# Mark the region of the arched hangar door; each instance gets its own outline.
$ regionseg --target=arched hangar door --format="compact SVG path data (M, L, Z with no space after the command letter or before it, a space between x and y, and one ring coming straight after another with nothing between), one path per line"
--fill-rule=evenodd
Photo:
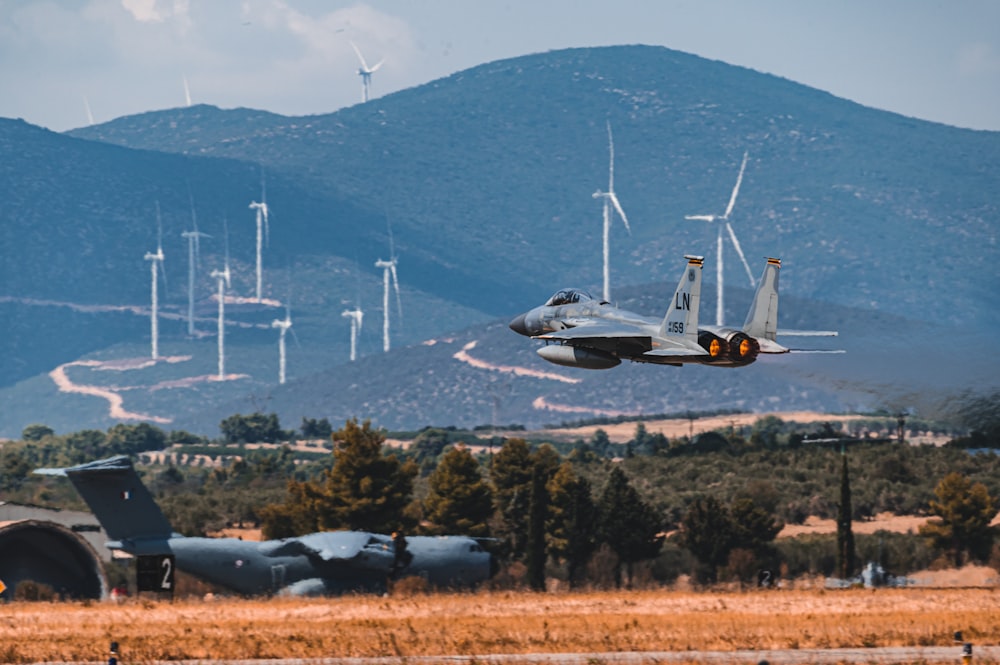
M6 599L13 599L18 583L29 580L48 585L64 598L81 599L101 599L107 596L108 586L105 571L98 555L86 540L63 525L43 520L20 520L0 525L0 578L7 587L1 596Z

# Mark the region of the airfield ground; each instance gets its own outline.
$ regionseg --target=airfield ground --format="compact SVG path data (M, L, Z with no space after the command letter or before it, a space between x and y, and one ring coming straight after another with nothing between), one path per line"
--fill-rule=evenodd
M747 650L801 650L803 661L814 662L809 649L869 649L873 659L884 648L948 647L960 658L953 641L953 631L962 630L964 639L980 647L1000 644L1000 588L981 589L778 590L735 592L632 591L571 593L487 592L463 594L355 596L326 599L225 599L166 602L142 598L116 603L11 603L0 607L0 663L107 661L109 642L119 642L122 663L179 660L301 659L389 657L395 662L426 656L507 654L511 661L493 658L489 662L513 662L516 654L651 652L732 652ZM976 663L997 662L993 651L980 649Z

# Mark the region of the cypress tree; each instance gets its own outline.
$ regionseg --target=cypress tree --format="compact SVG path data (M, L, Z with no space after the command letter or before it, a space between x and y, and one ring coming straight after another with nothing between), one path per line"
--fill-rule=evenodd
M570 462L564 462L548 483L549 503L549 514L547 523L548 549L551 555L566 562L570 588L577 586L580 571L589 559L595 548L596 528L596 517L590 484L586 479L576 475Z
M850 578L856 567L855 543L852 528L852 516L851 493L847 461L846 450L842 450L842 467L840 491L840 501L838 509L837 526L837 558L836 565L839 576L843 579Z
M515 560L523 558L526 548L533 463L527 442L522 439L514 438L506 441L500 450L494 457L490 474L494 489L494 501L499 519L495 534L504 541L506 554Z
M547 475L543 465L536 462L532 470L526 555L527 576L530 587L536 591L543 591L545 587L545 565L547 558L545 531L548 508L548 494L546 489Z

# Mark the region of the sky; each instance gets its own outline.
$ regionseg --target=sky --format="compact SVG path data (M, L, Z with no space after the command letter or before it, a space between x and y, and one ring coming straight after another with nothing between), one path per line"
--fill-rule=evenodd
M355 43L370 66L384 60L372 81L372 98L416 86L486 62L563 48L628 44L658 45L784 77L872 107L965 128L1000 131L1000 0L841 0L832 3L791 0L375 0L364 2L295 0L0 0L0 117L19 118L58 132L145 111L206 103L226 108L247 107L289 115L325 114L362 101Z

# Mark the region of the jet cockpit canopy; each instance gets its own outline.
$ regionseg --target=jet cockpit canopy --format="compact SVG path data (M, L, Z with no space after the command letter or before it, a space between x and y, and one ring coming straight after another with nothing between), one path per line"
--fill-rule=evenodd
M545 304L545 306L558 306L593 300L595 299L588 292L578 289L562 289L553 295Z

